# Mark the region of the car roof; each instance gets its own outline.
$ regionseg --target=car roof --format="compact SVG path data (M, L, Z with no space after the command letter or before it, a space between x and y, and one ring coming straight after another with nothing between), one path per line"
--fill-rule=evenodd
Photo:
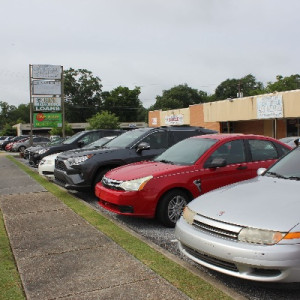
M251 134L233 133L224 133L222 134L209 134L192 137L193 138L205 138L210 139L225 140L238 139L236 138L242 137L246 139L250 139L253 138L258 139L262 139L275 140L274 138L266 136L260 135Z

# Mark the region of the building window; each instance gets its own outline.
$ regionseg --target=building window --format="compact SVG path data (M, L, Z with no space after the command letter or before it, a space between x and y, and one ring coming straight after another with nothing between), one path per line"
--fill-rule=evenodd
M299 125L300 127L299 123L300 125L300 119L287 119L287 137L292 136L299 136L300 134Z
M234 133L234 123L232 122L221 122L221 133Z

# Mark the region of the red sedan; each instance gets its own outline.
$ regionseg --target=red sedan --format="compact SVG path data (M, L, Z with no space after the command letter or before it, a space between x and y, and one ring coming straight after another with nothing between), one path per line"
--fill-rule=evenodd
M106 209L118 214L149 218L157 217L165 226L173 227L180 216L184 207L188 202L202 194L219 187L255 177L258 167L267 168L283 155L289 151L291 147L273 138L254 135L232 134L214 134L189 138L176 144L157 157L153 161L134 163L111 170L104 176L102 181L97 184L95 190L96 195L99 199L99 204Z

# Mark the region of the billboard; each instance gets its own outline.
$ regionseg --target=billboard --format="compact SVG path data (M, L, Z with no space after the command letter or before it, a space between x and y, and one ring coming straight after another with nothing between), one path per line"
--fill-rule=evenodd
M37 113L34 113L33 116L33 124L34 128L49 127L62 127L62 114L60 113L46 113L41 112Z
M265 95L267 96L257 97L257 119L263 119L282 118L283 116L283 110L282 95L271 95L273 96Z
M61 111L61 98L59 97L34 97L33 99L34 111L42 111L46 112L55 111Z
M39 80L34 80L32 83L32 94L35 95L61 95L61 82L59 81Z
M58 65L32 65L32 77L38 79L61 79L62 71L62 67Z

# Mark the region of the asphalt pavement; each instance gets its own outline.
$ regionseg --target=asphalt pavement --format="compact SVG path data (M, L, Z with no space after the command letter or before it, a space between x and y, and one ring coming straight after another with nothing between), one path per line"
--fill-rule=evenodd
M27 299L165 299L188 299L190 298L139 261L114 242L75 213L57 198L50 193L3 155L0 155L0 206L13 253Z

